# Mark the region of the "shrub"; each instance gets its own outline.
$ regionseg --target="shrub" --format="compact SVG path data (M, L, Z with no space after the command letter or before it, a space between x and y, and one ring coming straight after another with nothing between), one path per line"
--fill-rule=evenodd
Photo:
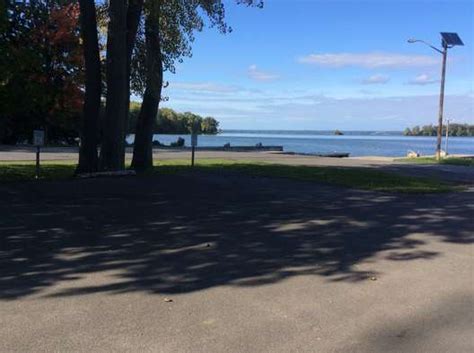
M177 141L175 142L173 142L169 145L172 147L184 147L185 143L185 141L182 137L178 137Z

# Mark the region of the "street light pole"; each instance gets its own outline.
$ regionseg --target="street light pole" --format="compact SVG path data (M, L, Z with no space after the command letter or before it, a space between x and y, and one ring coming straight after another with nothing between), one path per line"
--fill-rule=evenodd
M442 133L443 119L444 103L445 81L446 72L447 50L448 48L446 43L443 41L442 61L441 84L440 90L439 111L438 124L437 135L436 158L439 161L441 158L441 153Z
M437 136L436 155L436 160L440 160L441 156L442 131L443 117L444 100L445 86L446 68L447 54L448 48L451 48L455 46L460 46L464 45L462 41L459 37L457 33L441 32L442 41L442 50L441 50L427 42L423 40L415 39L409 39L407 43L413 43L420 42L430 47L442 55L442 61L441 82L439 102L439 110L438 123Z

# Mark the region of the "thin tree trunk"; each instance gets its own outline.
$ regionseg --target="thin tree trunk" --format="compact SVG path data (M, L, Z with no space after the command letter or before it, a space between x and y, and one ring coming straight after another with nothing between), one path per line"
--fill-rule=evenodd
M81 16L81 36L83 41L83 45L85 65L85 93L83 111L83 123L81 135L81 143L79 155L79 163L75 173L94 172L98 169L98 160L97 147L100 109L101 89L101 78L96 13L95 4L94 0L79 0Z
M105 120L99 165L101 170L123 170L125 166L125 125L127 110L127 101L126 97L127 85L127 4L126 0L109 0L109 16L110 20L108 28L106 74L107 90Z
M153 163L152 146L153 131L160 102L163 79L163 69L159 28L159 15L160 1L156 1L155 7L151 9L146 19L145 27L147 78L146 87L140 112L137 121L132 164L132 168L138 171L143 171L152 167Z

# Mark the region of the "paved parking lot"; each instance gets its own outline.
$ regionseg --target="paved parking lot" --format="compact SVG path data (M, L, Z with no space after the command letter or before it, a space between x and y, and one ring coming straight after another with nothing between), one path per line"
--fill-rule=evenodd
M473 283L474 193L468 192L437 195L406 195L374 193L293 181L219 174L187 173L182 175L60 181L0 185L0 352L307 352L458 352L474 351L473 330Z

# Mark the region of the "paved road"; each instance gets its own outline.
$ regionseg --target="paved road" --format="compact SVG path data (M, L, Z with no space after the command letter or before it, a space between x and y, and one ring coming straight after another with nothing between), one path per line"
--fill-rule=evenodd
M376 168L411 176L422 176L440 179L463 184L474 184L474 168L462 166L444 165L418 165L408 164L395 160L389 157L366 157L344 158L329 158L269 152L241 152L199 151L197 154L197 159L227 159L245 162L250 161L295 165L322 166L326 166L345 167L349 168L356 167L365 167ZM0 146L0 161L17 161L34 160L36 157L33 149L29 147L19 148L20 147ZM46 148L42 154L42 160L78 160L77 149L68 147L62 148ZM154 158L167 160L172 159L190 159L190 151L175 150L158 150L154 149ZM131 150L128 148L127 159L131 159Z
M474 192L441 195L393 195L322 186L310 183L247 177L227 173L222 175L197 173L172 176L112 178L0 185L0 352L217 352L373 352L460 353L473 351L474 289L473 274Z

